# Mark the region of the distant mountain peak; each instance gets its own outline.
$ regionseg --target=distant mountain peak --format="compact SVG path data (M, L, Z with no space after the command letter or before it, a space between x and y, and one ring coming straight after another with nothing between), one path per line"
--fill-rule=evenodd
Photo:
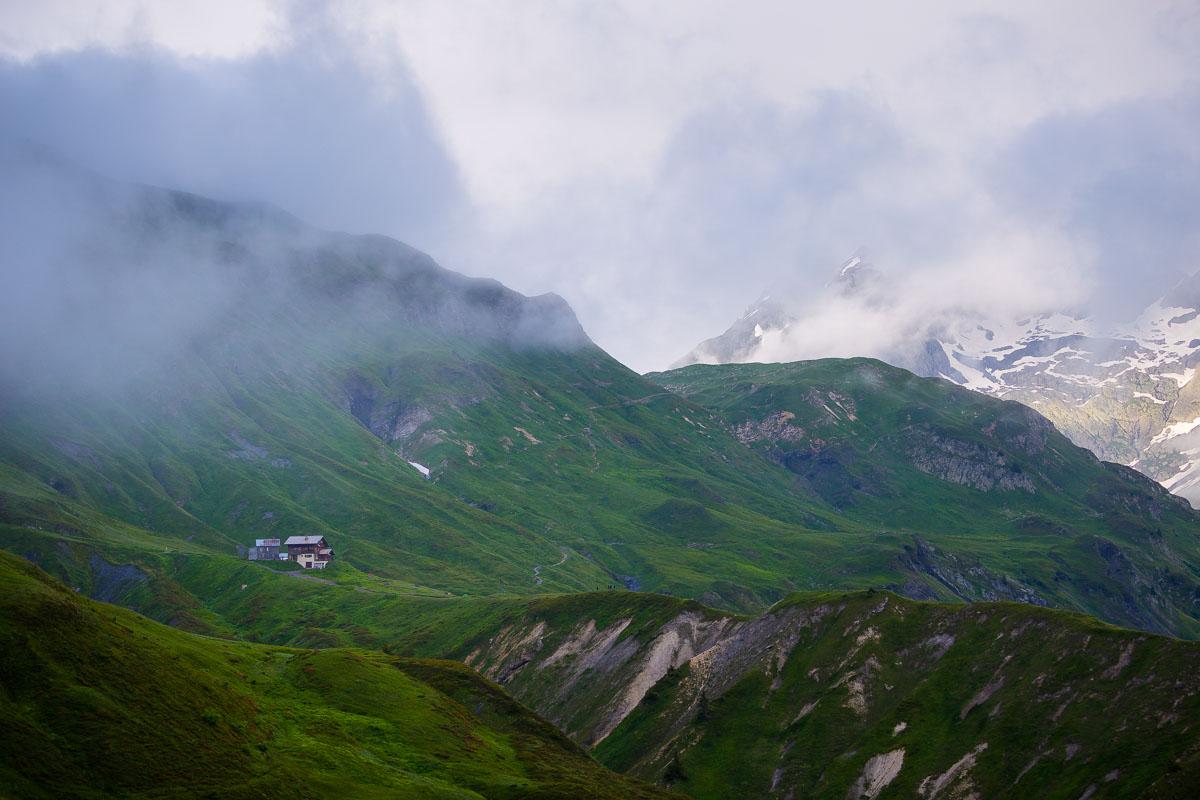
M865 248L859 247L838 268L833 279L826 285L838 287L843 295L847 295L860 291L868 284L874 281L878 274L877 270L867 261Z
M1168 290L1157 302L1161 308L1175 308L1200 309L1200 271L1196 271L1183 277Z

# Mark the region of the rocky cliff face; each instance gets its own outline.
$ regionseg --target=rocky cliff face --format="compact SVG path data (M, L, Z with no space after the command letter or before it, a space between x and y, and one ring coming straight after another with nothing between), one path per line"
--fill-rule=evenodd
M553 721L583 745L593 746L604 740L666 674L719 643L742 623L699 606L680 605L673 613L648 615L636 606L626 615L600 622L590 616L564 626L548 625L545 620L534 618L505 627L466 656L464 662L505 686L519 687L524 701L547 709Z

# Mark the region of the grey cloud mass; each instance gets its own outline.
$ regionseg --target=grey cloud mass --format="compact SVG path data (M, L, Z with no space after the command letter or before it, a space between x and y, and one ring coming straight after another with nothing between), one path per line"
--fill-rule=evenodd
M177 188L221 198L270 202L322 227L357 232L387 232L420 247L434 241L453 221L462 198L459 178L429 119L418 92L400 61L388 65L386 79L378 77L352 55L353 44L339 36L312 34L282 49L238 60L185 58L151 46L121 53L95 48L38 57L28 62L0 61L0 131L11 139L34 141L65 157L119 179Z
M997 192L1013 213L1033 219L1051 219L1065 231L1089 243L1095 254L1095 273L1099 286L1092 300L1098 312L1118 315L1145 306L1170 284L1200 268L1200 137L1200 90L1166 97L1131 101L1092 113L1055 115L1030 126L1005 149L992 169Z
M885 4L855 12L750 2L744 14L699 3L657 8L614 1L600 9L532 9L519 3L465 8L416 0L399 4L271 3L226 42L216 25L181 44L149 23L107 26L121 33L85 35L13 14L0 54L0 137L29 140L114 178L168 186L226 199L269 202L323 228L388 234L427 251L450 269L496 278L525 293L557 292L571 303L594 340L637 370L662 368L702 339L717 333L764 290L804 295L823 285L842 258L864 245L916 312L933 295L1003 314L1082 306L1118 315L1200 265L1200 93L1195 72L1200 26L1185 3L1038 4L927 2L901 11ZM879 346L913 323L883 315L861 324L835 318L796 355ZM16 47L20 23L35 27L37 47Z

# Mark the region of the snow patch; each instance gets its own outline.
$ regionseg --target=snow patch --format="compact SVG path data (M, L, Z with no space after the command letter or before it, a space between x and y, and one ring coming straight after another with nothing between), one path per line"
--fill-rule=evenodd
M431 478L430 477L430 472L431 472L429 468L417 462L413 461L409 461L407 462L427 479Z
M1135 398L1147 399L1159 405L1166 405L1168 401L1159 399L1153 395L1148 393L1135 391L1132 396Z
M1189 422L1180 422L1174 423L1166 427L1161 431L1151 440L1151 444L1158 444L1167 440L1181 436L1189 433L1200 425L1200 416Z
M1180 388L1186 386L1195 376L1196 368L1188 368L1182 373L1161 373L1159 377L1174 380Z

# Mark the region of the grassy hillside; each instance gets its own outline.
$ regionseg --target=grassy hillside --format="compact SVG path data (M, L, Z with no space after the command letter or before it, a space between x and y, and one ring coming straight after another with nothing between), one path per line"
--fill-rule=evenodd
M1200 525L1189 505L1132 470L1097 460L1090 452L1072 444L1037 413L1020 404L995 400L937 379L926 379L870 359L830 359L799 363L697 366L649 376L720 417L740 441L795 476L794 493L800 497L818 496L860 524L918 534L905 545L903 564L932 578L935 593L925 593L919 585L898 583L893 586L916 596L973 599L1011 599L1085 610L1102 618L1142 628L1196 635L1200 549Z
M0 556L0 664L6 720L3 782L35 798L34 783L66 797L148 793L151 782L191 781L218 796L322 796L352 785L357 796L450 796L462 786L485 797L587 796L595 779L622 797L645 791L606 777L561 738L560 728L612 768L706 797L845 796L872 758L905 749L899 772L881 796L908 796L944 776L945 796L1002 796L1028 783L1051 796L1077 797L1095 783L1100 797L1185 797L1200 778L1200 648L1195 644L1108 627L1080 616L1018 604L932 604L880 592L795 596L758 617L734 616L675 598L626 591L531 597L424 597L346 576L344 584L303 580L243 562L228 576L218 616L267 638L332 648L317 650L247 644L191 635L155 624L122 609L90 602L9 555ZM420 659L431 654L466 661L553 722L557 730L514 704L500 689L461 665ZM225 570L223 558L193 555L179 574ZM94 762L129 764L154 761L141 772L93 767ZM234 769L200 769L188 750Z
M427 399L426 394L448 390L418 369L438 370L443 349L389 350L408 367L390 370L410 382L378 389L377 405L408 403L430 412L408 439L385 441L339 402L336 389L271 372L180 400L167 418L152 409L131 418L117 405L75 403L6 415L1 475L3 544L84 589L97 582L95 562L131 566L150 576L137 607L163 620L184 619L221 628L203 609L220 600L221 587L179 578L180 554L223 556L235 571L238 547L262 536L318 531L333 540L346 573L425 594L481 595L590 590L619 586L666 591L733 608L757 609L791 590L889 586L916 596L947 599L1018 599L1084 610L1126 625L1196 635L1196 516L1138 475L1096 462L1022 409L866 362L834 362L777 382L721 380L721 367L709 379L724 387L759 386L744 406L697 391L685 401L652 386L597 351L522 353L460 349L454 358L489 378L476 402ZM984 466L1027 478L1032 488L983 489L946 479L971 472L954 461L936 475L913 466L913 454L932 436L949 448L974 447L1005 464ZM785 440L745 437L746 426L786 411L797 416ZM823 390L852 400L860 410L852 422L808 398ZM1041 452L1029 453L1003 439L1007 425L1018 442L1033 434L1045 441ZM886 376L880 385L860 382L863 368ZM408 462L430 466L433 480L425 480Z
M879 791L879 797L981 796L1110 797L1190 797L1200 780L1200 644L1115 628L1080 615L1015 603L942 604L908 600L888 592L794 595L758 617L735 616L674 598L635 593L574 594L531 599L426 600L408 607L403 621L394 621L387 649L412 656L436 653L464 660L544 715L612 768L675 786L695 797L845 797L865 773L887 777L886 764L900 768Z
M233 643L176 631L119 608L86 600L20 559L0 553L0 713L5 721L0 739L0 795L15 797L289 797L488 798L667 797L665 793L604 770L552 727L467 668L450 662L405 659L354 649L306 650Z
M0 547L26 556L78 589L197 632L291 640L277 628L294 596L310 591L293 578L264 587L252 615L243 607L241 584L258 585L265 569L240 562L239 550L258 537L322 533L334 544L339 567L328 579L383 595L486 597L628 588L670 593L731 610L759 611L794 591L890 587L912 596L943 599L1013 599L1085 611L1116 623L1185 636L1200 636L1200 517L1149 481L1072 447L1032 412L859 359L797 365L696 367L647 379L628 370L591 343L561 299L524 297L492 281L464 278L391 239L320 233L280 213L172 192L88 183L103 236L79 243L89 278L104 287L164 283L189 325L137 325L140 308L98 304L59 341L30 343L30 368L0 384ZM347 627L377 625L348 605L303 627L342 642ZM219 292L196 308L186 305L196 281Z

